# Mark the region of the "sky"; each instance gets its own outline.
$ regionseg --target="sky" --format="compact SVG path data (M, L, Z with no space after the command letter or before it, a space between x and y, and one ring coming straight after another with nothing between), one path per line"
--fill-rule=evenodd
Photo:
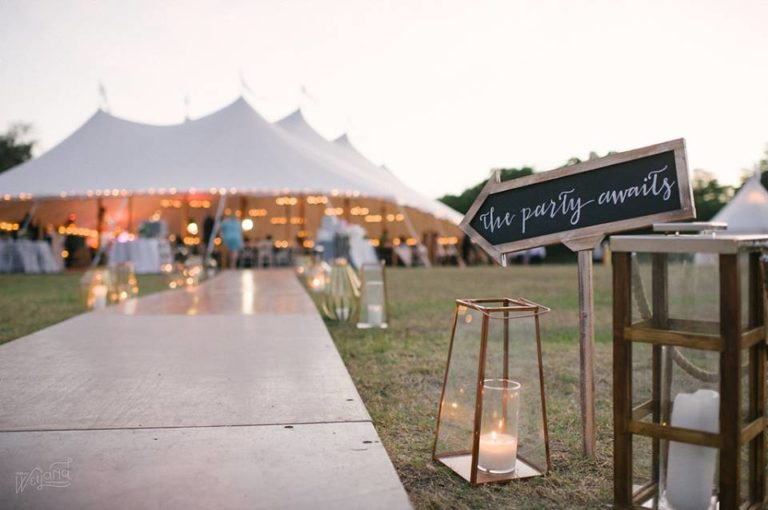
M492 168L530 166L542 171L559 167L572 156L628 150L680 137L686 138L689 169L705 169L727 183L734 183L764 155L768 138L768 2L761 0L720 1L702 0L567 0L503 1L347 0L168 1L0 0L0 131L16 120L32 123L40 151L50 149L76 129L100 106L99 83L104 84L111 114L153 124L171 124L210 113L242 95L268 120L276 120L301 106L309 122L328 139L347 131L353 143L374 162L387 165L403 181L430 197L459 192L487 177Z

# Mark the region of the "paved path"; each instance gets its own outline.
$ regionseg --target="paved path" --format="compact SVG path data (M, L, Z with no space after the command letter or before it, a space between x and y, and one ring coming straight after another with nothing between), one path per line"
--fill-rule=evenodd
M315 307L290 270L226 272L195 289L156 294L97 313L84 314L0 347L0 508L101 509L276 508L410 508L409 501L356 390Z

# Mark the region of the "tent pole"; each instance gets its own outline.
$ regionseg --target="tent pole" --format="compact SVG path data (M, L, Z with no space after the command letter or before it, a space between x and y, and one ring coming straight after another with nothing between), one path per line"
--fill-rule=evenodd
M133 233L133 195L128 196L128 215L127 230L129 233Z
M206 248L206 253L204 261L207 265L208 260L211 256L213 252L215 241L216 236L220 227L222 217L224 209L226 202L226 195L221 194L219 199L215 219L214 226L211 232L210 237L207 241Z
M421 243L418 238L418 234L414 227L412 223L409 215L406 209L402 205L398 204L401 212L403 214L406 226L411 235L416 241L417 245ZM428 257L421 257L419 251L416 252L419 253L419 256L426 267L431 267L431 263Z
M96 229L98 234L97 241L97 248L100 254L102 244L101 241L101 234L103 229L104 209L103 205L103 201L101 197L99 197L96 202L97 208L97 227Z
M180 223L180 234L182 239L186 237L189 218L189 195L185 195L183 199Z
M96 255L92 261L90 267L97 267L100 262L107 247L107 243L101 243L101 228L103 225L104 210L102 206L102 202L100 198L98 201L99 205L99 218L98 222L99 226L98 233L98 238L99 242L97 247L97 251ZM117 210L116 214L118 217L126 207L128 202L128 198L123 198ZM114 242L113 238L112 242Z
M32 204L31 208L28 212L26 217L18 232L17 237L21 238L25 235L29 225L30 225L33 217L38 207L39 203L36 199Z
M286 241L290 246L291 234L291 206L289 201L286 201L285 210L286 223L285 224L285 233Z

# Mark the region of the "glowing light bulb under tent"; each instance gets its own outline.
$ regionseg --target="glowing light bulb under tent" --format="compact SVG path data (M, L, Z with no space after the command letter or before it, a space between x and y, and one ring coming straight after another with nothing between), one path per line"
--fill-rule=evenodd
M249 218L244 218L241 223L242 229L244 231L251 231L253 228L254 224L253 220Z
M187 226L187 232L191 235L197 235L199 231L199 229L197 224L194 220L190 220Z

